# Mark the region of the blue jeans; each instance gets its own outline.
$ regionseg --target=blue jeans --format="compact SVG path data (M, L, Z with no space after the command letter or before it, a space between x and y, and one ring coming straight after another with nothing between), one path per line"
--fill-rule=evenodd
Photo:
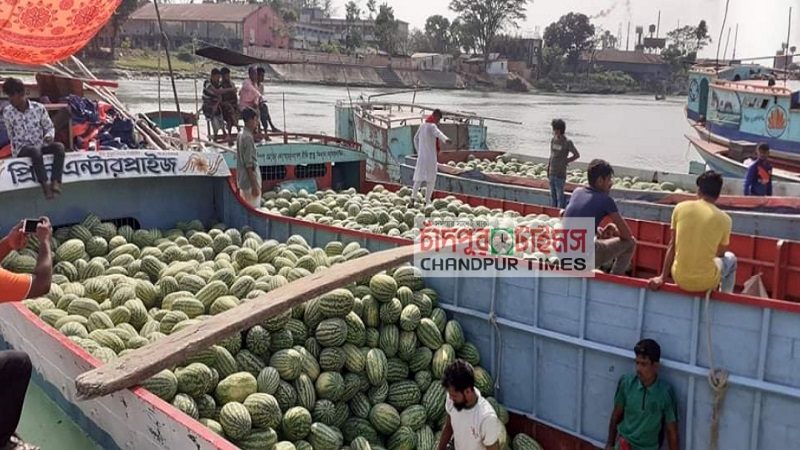
M551 177L549 182L550 184L551 202L551 206L561 208L566 208L566 199L564 191L566 180L567 179L563 178Z
M720 291L728 293L732 293L734 289L736 277L737 261L736 255L729 251L724 253L723 257L719 258L715 258L715 262L721 273L721 280Z

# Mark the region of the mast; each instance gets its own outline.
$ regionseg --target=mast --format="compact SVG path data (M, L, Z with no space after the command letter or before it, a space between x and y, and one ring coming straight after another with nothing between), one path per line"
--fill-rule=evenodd
M731 60L735 60L736 58L736 51L738 40L738 35L739 25L737 22L736 26L734 39L734 43L732 56Z
M784 85L786 85L788 81L789 69L789 64L790 58L789 56L790 52L791 28L791 24L792 8L790 5L789 12L789 23L788 27L785 54L784 77Z
M165 51L172 88L178 116L182 118L180 106L176 87L173 69L171 63L171 58L170 56L168 39L166 33L163 29L160 13L158 5L158 0L153 0L158 23Z

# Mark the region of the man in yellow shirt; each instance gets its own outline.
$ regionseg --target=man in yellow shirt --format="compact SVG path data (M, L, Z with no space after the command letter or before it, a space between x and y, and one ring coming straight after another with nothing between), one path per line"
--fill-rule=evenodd
M665 279L671 276L681 289L692 292L703 292L715 289L719 286L723 292L732 293L734 288L737 262L735 255L728 250L732 224L730 216L716 207L715 203L719 197L723 183L722 176L710 170L699 176L697 180L697 200L683 202L677 205L673 211L671 224L672 236L667 252L661 274L649 280L650 288L657 289L662 286Z

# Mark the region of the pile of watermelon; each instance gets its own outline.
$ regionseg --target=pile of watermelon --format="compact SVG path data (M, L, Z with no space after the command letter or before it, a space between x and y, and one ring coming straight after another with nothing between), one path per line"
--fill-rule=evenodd
M535 227L546 223L552 226L561 220L542 214L531 214L524 216L516 211L497 208L491 209L485 206L472 206L451 195L434 200L426 207L422 194L418 193L416 203L412 205L412 189L403 186L396 192L390 192L383 185L378 185L365 195L351 188L343 191L326 190L312 193L302 190L295 192L287 189L269 191L264 194L262 208L272 213L354 230L410 239L414 239L420 234L419 227L426 219L458 219L467 222L477 223L484 222L494 226L530 226Z
M471 155L463 162L450 161L446 165L467 170L476 170L488 174L498 174L531 178L536 179L547 180L547 165L543 163L537 163L526 161L521 161L516 158L503 155L499 155L493 160L485 158L481 159ZM656 183L629 176L619 177L615 176L613 189L622 189L656 191L664 191L680 193L687 192L671 182ZM581 169L570 169L567 174L567 182L578 184L588 184L588 175L586 171Z
M444 419L446 392L438 381L448 363L459 357L474 365L477 386L492 404L504 424L509 414L493 397L493 377L482 367L478 349L466 340L459 322L447 318L444 310L437 306L438 293L425 287L420 270L405 265L320 296L191 356L184 364L159 373L142 383L143 387L243 449L288 450L388 449L392 450L435 449ZM101 361L109 361L159 339L310 274L369 253L356 243L329 242L324 248L313 248L299 235L282 242L264 239L249 229L236 230L219 223L207 230L199 221L179 223L170 231L135 229L87 217L82 223L56 230L52 244L55 251L54 277L49 295L23 302L31 311ZM33 271L38 243L32 238L27 248L12 253L1 262L5 268L23 273ZM518 450L535 450L541 447L530 437L519 433L511 442L503 435L503 447Z

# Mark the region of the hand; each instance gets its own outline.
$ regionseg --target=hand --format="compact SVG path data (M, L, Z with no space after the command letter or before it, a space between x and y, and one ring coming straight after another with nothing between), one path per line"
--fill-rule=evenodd
M600 235L601 239L608 239L616 237L620 235L618 227L614 223L610 223L600 230Z
M18 250L26 246L28 241L28 237L23 231L23 222L20 222L12 228L7 237L8 243L12 250Z
M52 234L52 227L49 218L45 216L42 216L37 226L36 235L40 242L50 242Z
M650 278L648 281L648 287L653 290L656 291L660 289L663 285L664 284L664 280L663 276L655 276L657 277Z
M250 195L253 197L259 197L261 196L261 192L259 187L258 186L254 186L251 188Z

